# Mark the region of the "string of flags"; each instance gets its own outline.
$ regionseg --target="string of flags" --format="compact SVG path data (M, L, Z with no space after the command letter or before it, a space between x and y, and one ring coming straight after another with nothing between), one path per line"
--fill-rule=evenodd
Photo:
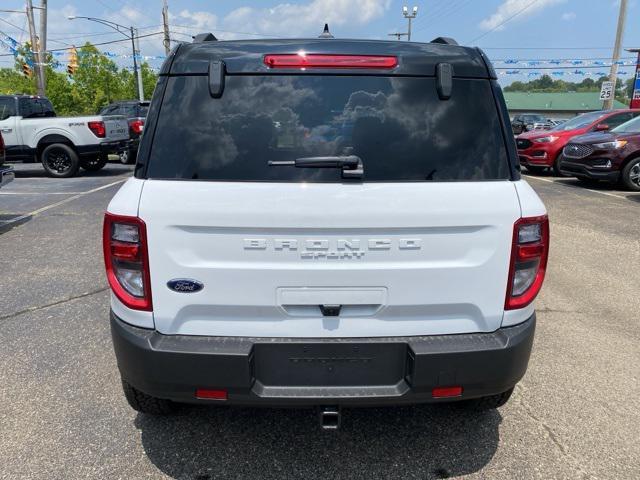
M589 59L571 58L527 59L510 58L491 60L499 76L508 76L537 77L544 75L549 75L555 77L575 76L588 77L601 77L610 75L606 69L614 63L621 67L633 67L633 71L621 69L617 72L620 77L635 74L636 59L630 57L622 58L615 62L602 57ZM97 53L87 53L70 46L70 49L53 51L49 52L53 59L50 65L54 68L60 68L73 63L73 69L77 68L77 61L88 56L105 56L110 59L132 59L135 55L104 51ZM9 51L17 60L20 55L22 61L33 68L33 57L22 58L19 51L20 43L6 34L0 31L0 48ZM136 55L136 60L146 62L165 61L166 55ZM158 71L160 66L150 66L151 70Z
M635 66L637 61L635 57L626 57L615 62L608 60L604 58L578 59L573 59L569 58L561 59L506 59L492 60L493 66L502 65L507 65L513 68L518 66L525 67L557 66L566 65L579 67L582 66L596 66L609 67L614 63L620 66Z
M605 76L609 76L609 72L604 70L600 71L587 71L579 69L571 70L540 71L534 70L530 71L514 69L515 70L504 70L498 71L498 75L517 75L529 77L536 77L544 75L549 75L554 77L575 76L583 76L587 77L591 76L599 78ZM618 70L617 75L620 76L626 76L634 74L636 71Z

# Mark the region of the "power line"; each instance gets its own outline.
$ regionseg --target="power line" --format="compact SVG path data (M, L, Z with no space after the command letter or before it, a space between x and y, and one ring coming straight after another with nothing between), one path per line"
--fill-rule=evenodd
M426 23L422 23L419 28L415 29L414 33L424 30L428 27L432 26L436 23L438 19L442 18L449 17L454 13L460 10L468 5L472 0L461 0L461 3L456 4L454 3L445 4L444 8L430 16L428 10L426 16L421 18L426 18Z
M488 31L475 38L467 43L469 44L473 43L491 33L499 28L537 3L540 0L534 0L528 4L524 7Z

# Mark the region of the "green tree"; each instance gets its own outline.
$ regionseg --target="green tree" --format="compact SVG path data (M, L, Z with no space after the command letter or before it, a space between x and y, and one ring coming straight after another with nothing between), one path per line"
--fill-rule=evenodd
M57 60L50 55L47 59L47 83L46 94L54 106L58 115L71 115L94 114L101 108L109 103L119 100L135 99L138 97L136 79L130 70L126 68L119 69L113 61L100 52L92 45L87 43L78 50L78 67L72 77L65 72L57 70ZM27 43L19 48L14 68L0 68L0 94L19 93L36 94L35 77L29 78L22 74L22 64L27 61L32 62L33 57L29 44ZM146 62L141 65L145 98L150 99L158 77Z

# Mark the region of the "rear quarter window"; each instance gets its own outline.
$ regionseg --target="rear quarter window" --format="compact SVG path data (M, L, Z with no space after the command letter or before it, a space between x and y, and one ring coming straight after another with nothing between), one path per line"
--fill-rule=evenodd
M452 98L445 101L439 99L434 78L312 75L238 75L227 77L223 96L216 100L209 95L207 76L177 76L168 78L148 161L147 176L151 178L228 181L313 182L342 182L340 169L301 168L268 166L269 160L293 160L300 157L356 154L364 161L364 182L505 180L509 178L509 165L499 116L489 80L475 79L454 79Z

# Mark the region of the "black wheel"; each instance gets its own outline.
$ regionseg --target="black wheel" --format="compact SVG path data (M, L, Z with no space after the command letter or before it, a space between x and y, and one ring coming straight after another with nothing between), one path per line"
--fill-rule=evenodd
M83 159L80 164L82 168L88 171L98 171L102 169L106 164L108 160L104 157L94 157L96 158Z
M546 169L548 167L538 166L526 166L527 171L532 174L538 175L542 174Z
M138 390L123 380L122 381L123 391L129 405L135 410L144 413L154 415L167 415L173 413L176 409L176 404L168 400L150 396Z
M40 159L45 170L49 176L59 178L68 178L76 175L80 167L80 162L77 153L69 146L65 144L50 144L41 152Z
M633 191L640 191L640 158L636 158L628 162L622 170L620 179L623 186L627 189Z
M514 390L513 386L512 388L502 393L494 395L465 401L461 402L464 407L476 410L482 411L495 409L505 405L510 398Z

